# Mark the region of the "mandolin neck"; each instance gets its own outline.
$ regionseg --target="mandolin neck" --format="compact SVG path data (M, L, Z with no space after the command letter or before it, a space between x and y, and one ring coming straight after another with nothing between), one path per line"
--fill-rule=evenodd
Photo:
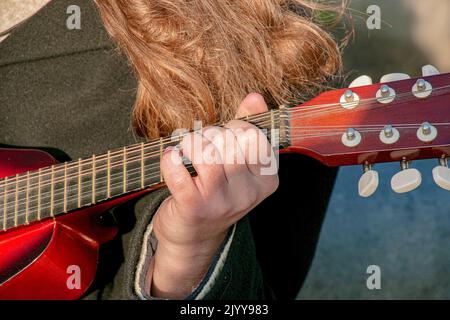
M120 149L112 150L100 155L94 155L89 158L67 162L7 177L0 181L0 197L4 201L0 206L0 229L4 230L47 218L52 217L130 193L145 189L164 185L164 180L160 170L160 160L166 147L178 145L184 135L179 135L128 146ZM263 130L272 144L287 146L289 142L288 110L283 108L252 116L241 119L253 124ZM195 171L190 164L186 167L193 175Z

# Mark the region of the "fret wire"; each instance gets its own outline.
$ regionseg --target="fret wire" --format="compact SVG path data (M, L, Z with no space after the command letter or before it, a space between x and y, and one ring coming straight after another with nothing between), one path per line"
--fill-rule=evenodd
M154 163L149 165L142 165L142 158L146 159L144 152L144 157L142 157L143 151L147 148L152 148L156 147L154 142L149 144L141 143L140 147L141 155L141 187L142 185L142 175L145 178L145 168L149 167L152 168L151 172L153 173L152 176L156 176L153 174L158 174L161 179L162 174L159 169L155 170ZM46 185L42 183L42 174L43 170L48 171L46 168L38 169L38 218L40 221L43 201L42 200L43 190L40 189ZM84 199L84 194L82 194L81 185L84 184L81 180L83 170L81 164L83 162L87 160L78 159L78 199L79 207L81 207L81 199ZM124 191L127 192L127 187L126 183L128 178L127 173L128 168L127 149L133 150L135 152L137 148L136 146L128 148L126 147L123 148L124 158L123 164L124 166ZM165 144L170 145L174 142L172 141L166 143L164 142L165 138L160 138L159 144L159 156L161 157ZM57 191L54 189L55 175L56 170L55 166L52 166L52 186L51 196L53 197ZM68 172L66 171L68 167L72 167L75 162L72 164L69 162L63 164L65 172L64 173L65 183L67 183ZM104 159L106 155L95 158L93 158L93 171L94 178L97 168L95 166L100 157ZM255 121L256 125L259 122L261 126L267 127L267 118ZM52 206L51 210L55 212L56 208L52 207L56 199L54 198L52 201ZM34 173L27 172L27 180ZM28 199L26 205L28 207L31 195L27 195ZM157 157L156 156L154 151L149 153L155 155L147 157L149 158ZM27 181L27 188L28 190L32 181ZM108 169L111 170L111 159L108 163ZM5 187L5 193L7 193L7 180L6 178ZM8 215L8 209L4 209L4 215ZM66 202L69 195L65 194L64 197ZM112 153L111 151L108 151L108 157L110 157ZM134 159L138 161L139 157L135 155ZM111 183L111 178L112 172L109 176L110 182L109 187ZM271 123L273 128L274 122L272 119ZM249 120L248 115L245 119ZM132 178L133 181L139 180ZM67 190L67 186L65 185L65 190ZM271 118L273 115L271 112ZM26 210L27 213L30 210ZM47 195L49 193L46 191ZM151 183L155 184L156 182ZM4 226L7 227L7 224Z
M249 121L256 120L252 123L258 124L259 121L265 122L268 119L265 117L269 116L268 111L266 115L266 113L252 116L248 117L247 121ZM161 140L169 140L171 141L164 142L163 145L166 146L170 146L174 141L170 138L172 137L163 137L165 138L161 138ZM145 144L145 148L154 148L156 143L155 141L151 141ZM140 147L135 145L129 147L130 151L134 151L137 147L138 149ZM75 162L71 163L69 162L70 165L76 166L79 165ZM105 155L98 157L97 160L103 160L99 158L106 157L106 153ZM57 167L61 167L64 165L62 164L58 164L60 165L55 165L55 169ZM122 151L113 151L115 152L110 154L112 155L120 152ZM224 125L224 123L220 123L222 124L212 124L215 125ZM81 160L84 162L88 161L88 159L84 159L86 160ZM41 174L43 173L47 173L46 171L42 171ZM43 168L47 171L48 169ZM37 174L32 172L31 172L33 174ZM271 110L274 111L278 111L276 110ZM62 167L61 170L62 172Z
M91 192L89 191L85 191L87 192L83 192L83 199L89 199L91 196ZM150 176L154 178L155 178L159 176L159 172L155 172L151 175ZM148 186L155 185L159 184L159 181L155 180L155 181L148 185ZM139 179L140 178L135 178L131 180L134 181L138 181ZM128 190L131 191L136 191L140 189L134 189L132 190ZM42 208L46 208L45 207L45 202L42 203L44 203L44 207L43 205ZM116 185L121 184L121 182L120 182ZM135 171L137 170L139 169L135 169ZM47 207L50 208L50 206ZM59 203L61 203L60 201ZM58 212L57 214L59 214Z
M79 177L88 174L93 174L90 172L85 172L81 173L79 170L80 174L76 174L68 175L68 178L70 178L76 175ZM128 158L126 159L127 164L134 162L139 161L139 156L130 159L133 160L130 162ZM59 179L55 176L55 182L63 182L63 177ZM54 172L55 174L59 171L56 170L56 165L55 168ZM42 184L41 187L43 187L50 184ZM100 167L99 169L97 166L96 171L103 168ZM157 166L154 163L149 166ZM123 165L123 163L118 162L117 164ZM98 161L98 157L96 157L96 164ZM80 167L82 166L78 165L79 168L82 168ZM22 180L18 180L21 181L26 180L24 179ZM46 180L41 181L44 183L45 181ZM68 168L72 168L70 167L68 166ZM30 172L31 174L33 173L31 172ZM41 174L42 176L42 171ZM21 188L24 189L26 188ZM89 170L91 171L93 170ZM20 187L19 189L21 189ZM159 158L159 155L158 156ZM64 167L64 164L63 165Z
M7 185L8 177L5 177L4 180L4 197L3 220L3 229L6 230L7 224Z
M155 179L159 178L159 169L153 167L152 168L153 164L147 164L146 167L150 167L149 172L146 176L155 180L151 184L159 183L160 181ZM44 205L47 202L44 200L50 198L50 191L45 191L47 192L43 192L41 198ZM89 199L91 196L91 192L90 190L85 192L82 191L82 199L87 199L88 197L83 195L85 195L89 194ZM135 168L127 171L130 173L135 173L139 172L140 168ZM112 177L121 177L121 173L116 173L118 174L112 174ZM86 181L81 183L82 186L86 184L90 184L92 182L88 181ZM131 182L132 181L139 181L140 177L138 178L132 178ZM54 193L55 196L60 193L57 188ZM122 183L123 182L116 182L118 183L113 183L113 185L118 185ZM99 177L101 178L97 178L97 180L102 179L106 179L106 177ZM97 189L97 191L101 190L105 190L105 188L101 189ZM76 188L75 186L72 188ZM69 188L71 188L70 185Z
M108 151L107 156L107 198L110 198L111 196L111 190L110 186L111 180L111 170L110 166L111 158L111 151Z
M154 142L150 142L145 148L150 148L155 146L153 145L152 147L151 144L154 144ZM172 141L165 143L162 144L163 146L168 145L169 145L174 142ZM83 162L87 160L85 160L79 159L79 161ZM127 149L131 149L135 148L134 149L137 147L131 147ZM263 122L266 122L265 118L264 117ZM256 124L259 122L257 121L253 122ZM160 140L165 140L165 138L161 138ZM95 160L98 161L100 157L99 157ZM276 110L272 110L272 112L278 111ZM251 120L250 118L247 120ZM55 166L55 167L56 168L58 165ZM103 156L104 157L107 155ZM257 120L259 120L258 118ZM159 144L161 145L161 143ZM45 169L44 167L43 169ZM223 123L222 124L223 126ZM126 150L126 147L125 148ZM70 163L69 164L70 166ZM41 173L42 175L42 172Z
M79 172L78 176L79 182L78 184L79 188L80 189L82 189L80 187L85 183L83 183L80 181L82 176L83 176L82 171L82 166L80 165L78 166ZM38 182L39 188L39 190L40 192L43 186L42 183L42 179L40 179L40 185ZM145 166L146 167L151 167L154 169L156 167L152 167L156 164L150 164ZM160 172L159 168L153 173L157 174L156 173L160 174ZM38 200L42 200L42 192L41 195L39 197L40 199ZM56 171L54 169L53 171L53 176ZM77 203L79 204L78 207L81 207L81 203ZM78 162L79 163L83 160L79 159ZM55 182L55 177L53 177L53 182ZM39 175L42 177L42 171ZM81 194L81 190L79 190L79 192L77 193ZM97 161L97 157L93 157L96 159ZM81 200L81 195L79 197ZM127 160L126 160L127 162L129 161ZM66 166L68 165L67 163Z
M145 182L144 177L145 172L144 167L145 163L144 152L144 144L142 141L141 146L141 188L142 190L145 186Z
M67 162L65 162L64 165L64 187L63 204L63 212L67 213Z
M82 199L86 199L90 198L90 191L86 191L88 192L83 192L83 196ZM148 174L149 177L155 178L159 176L159 172L154 171L152 174ZM159 181L156 180L149 184L148 187L159 184ZM133 181L135 181L139 180L139 178L134 178ZM136 172L138 169L139 171L138 167L137 169L136 169L131 170ZM44 206L40 209L45 208L45 204ZM133 191L137 190L139 189L133 189ZM74 198L77 196L74 196L70 198ZM61 213L57 213L55 214L59 214ZM86 196L86 197L84 196L85 194ZM121 183L116 183L119 184ZM49 193L48 191L47 194ZM43 195L45 194L44 192ZM104 177L103 179L105 179ZM88 181L87 183L89 183ZM74 187L75 189L75 186Z
M78 207L81 207L81 180L82 174L81 176L82 171L81 164L81 158L79 158L78 161L78 179L77 188L78 199L77 203Z
M54 170L53 175L53 184L55 184L56 177L55 174L56 170ZM159 175L160 173L160 172L159 168L158 168L155 173L158 172ZM79 178L83 176L84 175L80 173L79 176ZM97 163L97 157L95 157L95 163ZM80 185L82 186L84 183L85 182L81 182ZM155 166L155 164L151 164L150 167L153 166ZM46 186L41 184L40 190L43 186ZM127 164L129 163L128 159L126 159ZM99 170L97 169L99 168L95 168L96 169L95 171ZM82 168L82 166L79 166L79 168ZM42 194L40 198L42 199ZM148 167L148 164L147 166L144 167ZM154 168L155 167L151 168L154 169ZM79 161L81 160L80 158ZM68 165L67 163L66 166ZM42 172L41 175L42 177ZM53 193L55 193L54 191Z
M123 193L126 193L127 188L126 184L127 180L127 171L126 154L126 147L124 147L123 150Z
M38 220L41 220L41 176L42 168L39 168L38 173L38 196L37 201L38 203L37 208L37 214Z
M29 183L30 171L27 171L26 186L26 191L25 208L25 223L28 224L29 224L29 211Z
M95 161L96 157L94 154L92 157L92 192L91 201L94 205L96 202L95 186L96 176L96 165Z
M279 108L278 115L279 125L278 127L280 131L280 144L285 146L289 144L289 140L288 135L289 137L289 132L287 131L289 127L289 112L287 108L283 105L282 104Z
M161 162L163 154L163 148L162 137L160 140L160 162ZM160 170L160 181L163 182L164 182L164 178L162 172L162 170Z
M50 196L50 216L53 217L54 217L54 165L52 165L51 168L51 178L50 189L51 187Z
M275 127L275 123L274 110L271 110L270 117L271 125L271 129L272 131Z
M17 227L18 221L18 196L19 184L19 180L18 178L19 174L16 174L15 180L16 178L16 184L15 188L16 188L15 192L15 196L14 213L14 226Z

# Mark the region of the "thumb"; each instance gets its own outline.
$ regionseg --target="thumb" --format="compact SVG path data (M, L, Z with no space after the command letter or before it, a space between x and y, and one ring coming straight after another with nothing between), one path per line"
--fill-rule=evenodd
M247 116L265 112L269 110L266 103L262 95L257 93L249 93L240 104L237 110L236 114L236 118L241 118Z

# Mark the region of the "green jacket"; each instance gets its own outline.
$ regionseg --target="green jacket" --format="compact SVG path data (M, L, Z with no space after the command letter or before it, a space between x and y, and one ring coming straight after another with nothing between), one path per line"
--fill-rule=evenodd
M60 0L52 2L0 44L0 145L44 148L61 161L103 153L110 149L129 145L138 141L131 127L130 114L135 97L136 82L124 57L119 54L103 28L94 4L87 0ZM310 168L287 174L293 179L308 178L309 172L316 172L319 178L305 192L306 200L315 197L314 205L305 205L306 214L290 217L280 216L289 209L288 199L295 197L296 192L289 187L288 178L279 177L284 187L251 214L237 224L226 258L218 273L217 264L223 252L223 247L218 253L208 273L197 291L202 290L208 285L204 299L258 299L274 297L270 288L289 288L291 296L295 294L302 282L310 265L335 173L311 159L284 160L289 166L305 164ZM138 200L117 208L111 213L120 228L119 236L101 248L101 257L96 280L86 298L109 299L138 299L135 290L136 266L140 257L144 233L160 203L169 195L167 188L154 192ZM67 7L75 4L81 8L81 30L70 30L66 27ZM284 223L291 224L286 226L288 231L282 230ZM292 258L293 266L285 265ZM194 292L189 298L195 298L198 292ZM259 245L256 249L254 238Z

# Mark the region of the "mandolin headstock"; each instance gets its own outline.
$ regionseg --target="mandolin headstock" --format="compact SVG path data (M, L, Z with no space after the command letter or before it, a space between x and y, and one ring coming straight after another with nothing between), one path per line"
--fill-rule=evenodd
M418 159L440 159L439 172L432 172L436 181L441 187L450 190L450 171L447 167L447 158L450 154L450 74L430 75L412 79L403 74L392 74L382 78L382 83L369 84L368 78L361 77L361 83L366 85L326 92L308 102L289 110L290 144L289 151L305 154L314 158L329 166L339 166L360 164L365 166L363 178L369 181L369 187L360 181L360 194L366 196L372 194L377 173L370 169L373 164L384 162L400 162L403 170L393 177L391 184L396 192L407 192L417 187L421 182L420 172L414 169L409 169L409 162Z

